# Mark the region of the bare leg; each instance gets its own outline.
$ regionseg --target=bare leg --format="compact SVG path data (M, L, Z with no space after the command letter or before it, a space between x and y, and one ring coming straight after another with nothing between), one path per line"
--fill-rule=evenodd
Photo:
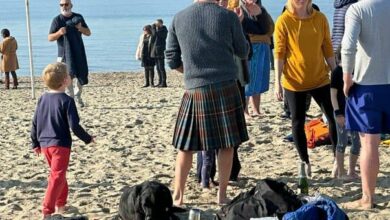
M176 160L175 175L174 182L173 203L173 204L177 206L181 206L183 203L183 199L186 180L192 165L193 155L192 157L193 152L191 151L181 151L181 149L178 153Z
M248 107L249 103L250 97L246 97L245 107L244 111L244 115L246 119L251 118L250 114L249 113L249 107L248 109L249 105Z
M336 158L337 174L334 176L337 178L341 178L345 175L344 170L344 153L338 152L336 152Z
M219 183L218 200L218 204L224 204L228 201L226 193L226 191L232 167L233 153L234 152L233 148L229 148L225 149L221 149L219 150L218 159L219 179Z
M349 166L348 175L352 178L357 178L358 176L358 174L356 172L356 167L358 156L359 155L355 155L351 153L349 159Z
M360 138L361 142L361 148L360 163L362 186L362 199L346 204L344 208L357 209L355 208L365 209L369 209L373 207L374 201L375 190L377 178L379 171L379 154L378 149L380 141L380 134L371 134L359 133Z
M252 103L254 110L254 114L255 116L259 116L261 114L260 111L260 104L261 94L257 94L253 96L252 97Z

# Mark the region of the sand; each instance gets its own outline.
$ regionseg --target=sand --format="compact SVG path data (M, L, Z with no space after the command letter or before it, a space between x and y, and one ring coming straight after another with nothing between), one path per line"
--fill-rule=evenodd
M112 219L117 213L121 189L125 186L140 183L146 180L158 180L173 189L174 164L176 153L171 144L174 125L183 90L182 74L172 72L168 74L168 88L140 88L143 84L143 75L139 73L128 74L124 73L91 74L90 84L85 87L84 98L87 106L79 110L82 124L88 132L96 136L97 145L85 145L75 137L69 170L67 176L70 189L68 204L70 207L66 216L82 214L92 219ZM28 78L21 78L20 89L7 91L1 88L0 141L0 219L41 219L40 212L49 170L43 157L36 157L30 150L30 128L36 101L31 99ZM282 138L290 133L290 121L279 117L282 112L282 103L274 100L272 90L262 96L262 117L254 118L248 121L249 141L243 144L239 150L242 166L239 181L228 186L228 195L232 198L242 192L250 189L258 180L268 177L286 182L292 189L296 191L297 154L292 143L284 142ZM339 204L359 198L361 194L360 181L341 184L333 181L330 177L333 157L330 146L322 146L309 151L312 164L313 177L310 181L310 194L320 193L331 197ZM380 147L380 155L381 163L376 194L379 208L368 211L346 210L351 219L390 219L390 148ZM216 198L216 188L204 191L199 187L195 178L195 165L189 175L185 196L185 201L189 207L200 208L202 212L202 219L212 219L214 214L219 208L214 202ZM37 98L43 91L42 82L37 78ZM318 115L318 108L313 104L309 114Z

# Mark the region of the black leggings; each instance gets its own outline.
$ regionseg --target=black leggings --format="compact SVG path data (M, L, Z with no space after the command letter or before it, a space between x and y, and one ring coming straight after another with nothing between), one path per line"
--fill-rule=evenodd
M328 121L331 140L331 143L333 147L333 152L335 155L335 151L337 142L337 133L335 121L333 113L333 108L331 103L330 92L330 85L326 85L326 86L303 92L292 91L285 89L285 97L288 101L289 109L291 113L292 125L292 133L294 142L301 160L307 163L310 163L308 154L307 145L307 141L304 130L305 120L305 116L306 98L308 92L320 107L322 111L325 115Z

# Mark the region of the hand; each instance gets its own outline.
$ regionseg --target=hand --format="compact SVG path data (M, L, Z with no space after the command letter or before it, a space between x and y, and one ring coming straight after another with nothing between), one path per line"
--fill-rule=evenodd
M348 97L349 93L349 91L351 87L353 84L352 78L352 74L348 73L344 73L346 74L343 74L343 78L344 84L343 91L345 96Z
M175 69L177 71L181 73L184 73L184 69L182 64L181 66Z
M274 91L275 96L278 101L282 101L283 99L283 90L281 85L280 82L275 82L275 86Z
M35 148L33 150L36 156L40 156L41 152L41 148L39 147Z
M242 22L244 18L244 14L242 9L239 7L235 8L234 9L235 14L236 13L238 17L240 22Z
M336 117L336 121L339 126L343 128L345 125L345 117L341 115L337 116Z
M66 27L63 27L59 29L58 32L61 36L66 34L67 30L66 32Z
M256 16L261 14L262 12L261 7L252 0L245 0L245 6L251 16Z
M81 32L82 25L81 22L76 25L74 26L78 29L77 30Z

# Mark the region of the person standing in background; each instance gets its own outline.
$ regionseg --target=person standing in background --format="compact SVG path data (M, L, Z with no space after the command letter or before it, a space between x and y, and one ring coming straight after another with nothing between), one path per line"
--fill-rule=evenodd
M5 71L5 89L9 89L10 87L10 71L13 79L13 85L12 89L17 89L18 83L16 72L17 69L19 69L18 61L16 53L17 48L18 50L18 45L16 40L14 37L10 36L10 32L8 29L4 29L0 31L3 38L3 40L0 44L0 52L2 57L1 68L0 68L4 73Z
M245 87L245 95L247 99L245 110L246 117L251 117L248 109L249 101L251 101L253 109L253 116L260 116L261 112L260 111L261 94L269 90L270 70L270 51L271 39L274 29L274 23L271 17L263 6L262 6L260 1L252 1L261 7L261 13L257 16L251 16L247 10L243 7L245 16L258 21L267 25L268 32L265 34L249 34L251 44L252 42L253 53L252 57L249 63L250 81ZM244 3L240 2L241 6Z
M153 34L152 27L151 25L146 25L143 29L143 34L141 34L137 48L136 53L136 59L141 61L141 66L144 67L145 75L145 83L143 87L143 88L151 86L154 87L154 72L155 60L156 59L151 56L153 50L154 44L154 38Z
M221 205L229 202L226 191L232 166L233 148L249 139L246 126L241 99L237 83L237 67L233 57L236 55L243 59L247 58L249 48L242 29L239 18L243 18L242 13L240 16L219 6L215 0L199 0L190 6L176 14L169 29L166 58L171 69L175 69L184 74L185 89L177 119L172 143L178 151L176 161L173 197L174 205L179 206L183 205L184 192L186 180L192 165L193 152L201 151L218 150L218 160L219 188L217 196L217 203Z
M90 36L91 32L82 15L71 11L73 6L71 0L60 0L60 14L53 19L48 36L48 41L57 41L58 51L58 56L57 61L66 63L72 80L67 90L67 94L75 99L76 102L82 107L84 107L84 103L81 97L83 86L88 84L88 67L85 49L82 37L81 35Z
M167 87L166 79L165 62L165 57L164 55L166 47L166 40L168 32L167 28L163 24L163 20L161 19L157 19L156 23L151 27L153 27L154 43L153 52L152 50L151 56L155 59L157 71L159 77L159 81L157 85L155 86L160 87Z
M332 36L331 41L332 39L333 51L336 52L341 46L341 42L344 34L345 26L345 15L347 11L351 4L355 3L359 0L335 0L334 3L333 25L332 32ZM338 62L337 58L335 62Z
M337 134L330 94L330 88L329 69L333 70L336 66L330 36L329 26L325 14L313 9L311 0L295 1L297 0L287 0L286 9L276 22L274 38L275 42L275 87L274 85L276 99L281 101L283 98L283 88L291 113L293 139L301 160L306 163L306 173L311 177L311 167L307 147L307 142L304 130L305 120L305 107L307 92L311 95L325 114L329 124L329 129L334 153L335 152L337 140Z
M379 171L379 154L378 149L380 142L381 133L390 133L390 107L389 103L390 85L390 62L388 62L390 54L390 29L386 28L390 20L390 1L386 0L364 0L356 2L350 6L346 14L345 21L345 32L342 41L342 60L344 87L344 93L347 98L346 113L346 129L359 132L361 142L360 163L362 190L362 195L361 199L342 205L347 209L369 209L374 208L375 200L375 191L377 179Z

